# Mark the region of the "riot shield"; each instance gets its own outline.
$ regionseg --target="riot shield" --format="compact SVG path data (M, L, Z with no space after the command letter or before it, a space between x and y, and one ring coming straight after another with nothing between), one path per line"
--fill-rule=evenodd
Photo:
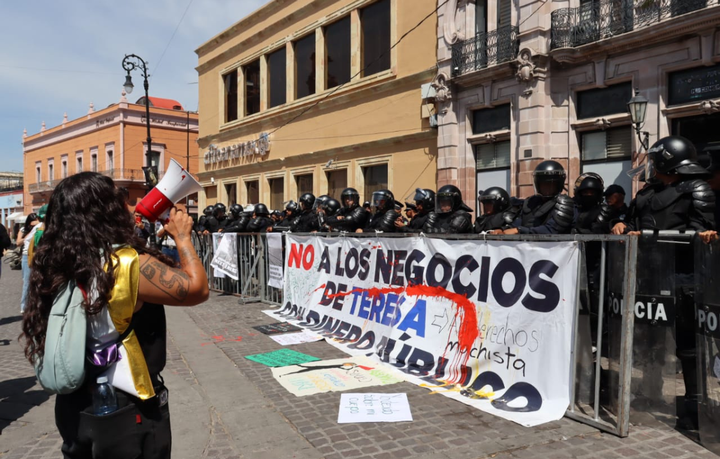
M675 251L678 244L662 242L652 238L642 237L638 242L636 295L634 308L633 365L631 391L630 422L636 424L653 424L659 421L674 427L676 419L676 394L677 364L675 334ZM614 244L609 247L607 281L608 345L609 375L607 400L613 413L618 414L618 370L621 352L621 344L623 297L623 270L617 266L624 257L625 249L619 244Z
M699 390L699 414L698 418L700 442L703 446L716 454L720 455L720 298L720 281L717 277L720 272L720 244L707 245L696 240L695 257L696 290L695 295L697 311L696 343L697 347Z

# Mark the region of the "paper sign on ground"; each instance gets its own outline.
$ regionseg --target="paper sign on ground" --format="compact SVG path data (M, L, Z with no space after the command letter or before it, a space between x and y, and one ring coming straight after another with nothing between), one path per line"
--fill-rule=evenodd
M271 335L270 338L283 346L306 343L311 342L315 342L323 339L323 337L315 333L310 332L306 330L296 333L292 333Z
M266 335L271 335L292 332L297 332L302 330L301 328L290 324L286 322L278 322L276 323L263 325L252 327L256 330Z
M391 394L377 393L345 393L341 395L340 406L338 416L338 423L388 422L392 422L413 421L412 415L406 393L395 393Z
M402 376L372 360L362 356L341 359L327 360L305 364L272 369L273 375L278 382L290 392L297 396L302 396L334 391L345 391L381 385L395 384L404 380Z
M259 354L245 356L245 358L270 367L280 367L292 365L298 365L318 361L321 359L289 349L280 349L280 350Z

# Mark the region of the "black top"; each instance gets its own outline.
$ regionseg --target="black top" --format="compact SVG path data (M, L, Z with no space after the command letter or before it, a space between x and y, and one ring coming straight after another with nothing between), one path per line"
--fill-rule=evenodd
M149 373L154 385L159 385L158 375L163 371L166 364L167 354L167 329L165 312L163 305L145 303L140 310L133 315L132 324L139 343L144 354Z

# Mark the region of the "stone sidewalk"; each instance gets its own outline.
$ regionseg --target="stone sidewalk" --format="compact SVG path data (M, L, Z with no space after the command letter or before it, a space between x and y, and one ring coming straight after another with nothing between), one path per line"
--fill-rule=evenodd
M336 424L340 393L329 393L297 398L276 383L268 368L247 360L243 356L279 349L280 345L251 328L256 325L270 323L272 319L260 312L269 307L261 304L239 305L236 297L213 294L209 302L196 308L168 308L168 363L164 375L170 394L173 429L173 456L177 458L264 458L273 459L296 458L449 458L620 458L712 458L716 457L677 432L666 428L632 427L630 438L620 439L567 419L532 428L526 428L479 411L409 383L372 388L372 392L407 392L415 421L408 423L372 424ZM31 367L24 359L17 337L20 332L19 301L21 280L19 272L5 269L0 282L0 459L59 458L60 441L53 422L53 400L36 385ZM343 353L323 341L292 346L296 350L324 359L346 357Z

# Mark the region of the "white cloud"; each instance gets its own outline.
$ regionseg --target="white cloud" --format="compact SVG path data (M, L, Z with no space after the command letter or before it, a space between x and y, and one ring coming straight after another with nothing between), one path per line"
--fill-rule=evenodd
M0 152L1 169L22 170L21 140L23 128L27 127L29 134L38 132L42 121L46 121L48 127L59 124L65 111L71 120L86 113L90 102L94 102L96 108L104 107L119 100L124 78L121 62L125 54L135 53L149 62L151 72L150 95L176 99L188 109L196 111L198 94L196 73L197 57L194 50L203 43L263 5L266 0L194 0L161 61L161 57L190 0L97 0L90 2L39 0L19 2L3 2L3 26L0 30L0 40L6 44L0 51ZM135 100L141 96L142 88L140 72L133 73L136 89L130 100Z

